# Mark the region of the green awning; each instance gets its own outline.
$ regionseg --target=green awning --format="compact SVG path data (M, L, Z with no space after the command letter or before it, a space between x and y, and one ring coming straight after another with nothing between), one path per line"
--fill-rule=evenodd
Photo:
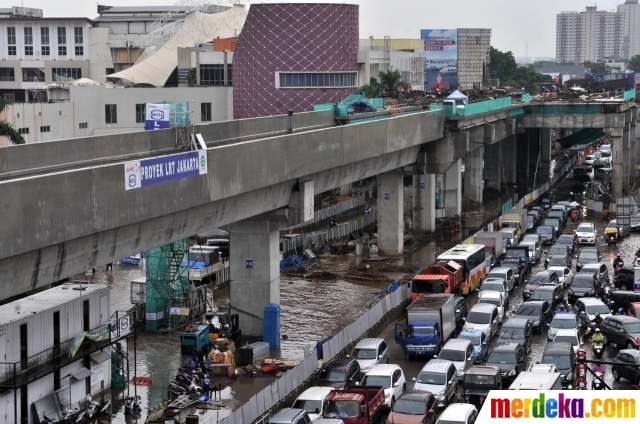
M577 145L587 144L596 140L605 135L604 131L599 128L584 128L577 131L566 137L557 140L563 148L567 149Z

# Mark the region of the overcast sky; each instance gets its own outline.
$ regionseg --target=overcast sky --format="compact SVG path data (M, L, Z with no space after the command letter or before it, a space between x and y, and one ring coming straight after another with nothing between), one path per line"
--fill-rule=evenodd
M388 36L395 38L420 38L420 29L476 28L492 28L492 46L504 51L511 50L517 56L525 56L528 47L528 56L555 56L555 29L556 15L562 11L583 11L586 5L594 4L581 0L369 0L352 0L344 3L360 4L360 38L366 38L372 35L377 38ZM28 0L23 3L24 7L43 8L45 16L81 16L93 18L97 15L97 3L85 0ZM102 0L101 3L111 5L168 5L175 4L176 0ZM599 10L613 10L625 0L601 0L596 3ZM6 0L5 5L21 5L17 0ZM227 4L222 0L211 0L210 3ZM287 0L291 2L313 2L313 0ZM342 2L318 0L325 3L342 3Z

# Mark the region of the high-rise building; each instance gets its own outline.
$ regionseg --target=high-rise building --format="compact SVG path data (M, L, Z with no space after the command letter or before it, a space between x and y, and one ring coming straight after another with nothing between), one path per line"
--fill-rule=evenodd
M556 61L561 62L567 62L582 63L586 61L598 62L606 58L613 58L628 59L636 54L640 54L640 5L637 0L626 0L624 4L619 5L616 11L609 11L597 10L597 6L589 6L582 12L563 12L557 15L556 30Z

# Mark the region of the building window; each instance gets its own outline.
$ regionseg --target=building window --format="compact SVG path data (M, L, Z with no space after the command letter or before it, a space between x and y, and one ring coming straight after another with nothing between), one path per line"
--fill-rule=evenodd
M27 45L33 45L33 34L32 27L24 27L24 44Z
M82 78L82 68L52 68L52 81L71 81Z
M67 54L67 50L66 46L58 46L58 55L61 56L66 56Z
M116 124L117 122L117 105L113 104L106 104L105 107L105 123L108 124Z
M10 67L3 67L1 68L0 69L0 81L8 82L9 81L15 81L15 73L14 68Z
M189 68L178 68L178 84L181 85L187 85L188 81L187 77L190 70Z
M7 30L7 44L10 45L15 45L16 43L16 32L15 27L8 27Z
M79 123L79 129L87 129L88 127L88 123Z
M232 82L233 81L232 76L232 68L233 68L232 64L229 64L228 67L228 76L227 80L228 86L232 86L233 85Z
M281 72L276 74L280 78L276 78L276 83L279 83L278 88L313 88L336 87L356 87L357 72L317 73L310 73L308 72L300 73Z
M211 120L211 103L201 103L201 121L204 122L210 122Z
M61 45L66 45L66 28L64 27L59 27L57 28L58 40L58 44Z
M8 46L8 55L11 56L16 56L17 52L17 50L16 46Z
M40 132L50 132L50 126L40 126Z
M216 64L200 64L200 86L225 86L224 73L224 65Z
M83 56L83 46L75 46L75 55L78 56Z
M145 113L145 104L136 104L135 107L136 119L136 123L144 123L146 118Z
M90 330L90 305L89 300L84 300L83 303L83 331L86 332Z
M33 56L33 46L25 46L25 56Z
M49 56L50 54L50 47L48 46L42 46L41 49L41 55L44 56Z
M47 45L47 47L50 43L49 38L49 27L41 27L41 45Z
M29 129L28 127L26 128L20 128L18 129L18 133L22 135L23 134L29 134Z
M21 80L24 82L31 82L40 81L44 81L45 77L45 75L44 70L37 68L22 68L23 79Z
M81 44L83 44L83 28L81 27L74 27L74 40L76 45Z

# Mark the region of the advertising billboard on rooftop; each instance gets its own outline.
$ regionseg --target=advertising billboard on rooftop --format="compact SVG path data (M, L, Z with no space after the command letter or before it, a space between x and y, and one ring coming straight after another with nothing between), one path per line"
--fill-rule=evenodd
M445 91L457 88L457 29L423 29L421 32L421 38L424 43L425 67L425 91Z

